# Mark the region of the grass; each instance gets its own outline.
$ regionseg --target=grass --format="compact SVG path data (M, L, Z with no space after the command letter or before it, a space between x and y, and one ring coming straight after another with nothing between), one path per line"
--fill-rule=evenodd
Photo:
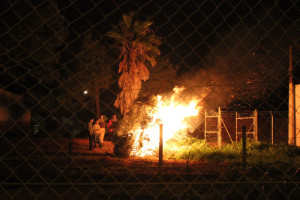
M180 159L197 160L201 160L209 162L214 162L237 163L241 163L242 159L243 146L241 141L235 144L236 145L228 144L221 147L213 147L208 145L204 140L200 140L195 138L190 138L176 143L176 147L174 144L164 144L164 157L168 159ZM247 163L255 165L260 164L267 164L279 162L289 164L293 163L299 155L300 149L295 147L283 144L273 145L266 143L260 142L256 142L250 139L247 139L246 144L246 157Z

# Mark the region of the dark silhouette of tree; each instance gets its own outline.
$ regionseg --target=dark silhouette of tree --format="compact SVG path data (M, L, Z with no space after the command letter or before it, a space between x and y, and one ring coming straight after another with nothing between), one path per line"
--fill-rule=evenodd
M113 83L112 80L113 76L112 75L111 65L109 63L109 58L106 52L105 46L100 43L99 39L94 40L91 34L89 34L84 37L84 41L82 47L83 51L79 57L80 61L79 65L82 70L78 76L79 81L81 82L82 88L84 90L90 91L95 100L96 113L98 118L100 118L100 107L99 98L101 98L99 95L99 89L107 88Z
M112 73L111 66L109 63L109 59L105 47L101 44L99 39L93 37L93 36L90 32L83 37L82 43L80 46L81 50L76 57L78 60L76 67L73 67L72 74L68 80L64 81L63 86L65 93L62 92L61 100L65 106L70 110L79 109L83 107L89 110L93 113L100 118L100 113L99 90L104 88L108 88L112 83ZM91 101L91 96L94 101ZM65 95L66 92L69 95Z
M142 81L145 81L149 79L149 71L148 69L151 65L153 68L156 64L156 59L159 54L160 56L160 50L157 48L161 41L154 33L150 26L151 26L152 22L150 21L146 21L142 22L138 20L134 19L133 13L127 15L123 15L123 20L117 29L108 32L108 36L114 39L114 40L119 46L120 55L119 57L120 61L119 66L119 73L121 73L118 84L122 91L118 95L114 105L118 108L120 108L121 113L125 114L129 112L132 105L137 98L139 93L142 86Z
M61 53L64 48L65 41L69 35L69 31L66 25L66 21L64 17L58 9L56 1L51 0L47 1L21 1L11 2L8 8L1 17L1 23L10 28L0 31L4 33L0 37L0 60L5 69L1 74L1 78L6 76L9 81L3 84L1 88L24 96L30 110L42 113L52 113L58 102L55 100L56 92L51 90L58 88L60 84L58 78L60 73L59 68L60 68L59 61L61 57Z
M40 68L35 71L38 78L39 73L38 72L58 62L60 58L59 53L61 52L56 48L62 46L69 33L67 28L65 19L58 9L57 4L51 0L49 1L45 1L41 4L35 3L29 4L25 1L19 1L12 6L2 17L2 21L13 28L10 29L1 40L2 47L5 47L0 52L7 52L1 56L4 56L12 63L16 65L21 65L25 68L33 68L39 66ZM44 72L40 72L41 75Z

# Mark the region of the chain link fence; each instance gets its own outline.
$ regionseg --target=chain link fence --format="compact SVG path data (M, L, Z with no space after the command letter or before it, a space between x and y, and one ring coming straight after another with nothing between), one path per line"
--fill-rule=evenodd
M0 78L0 199L197 199L298 199L300 195L300 176L299 149L292 149L283 145L288 143L289 105L289 83L300 84L299 66L300 2L296 0L255 1L251 0L205 1L190 0L184 1L152 1L141 0L137 1L75 0L66 1L56 0L1 0L0 5ZM191 129L188 135L204 140L204 110L215 111L220 107L226 113L222 127L225 146L232 143L237 149L240 143L235 142L235 112L246 113L258 110L257 126L260 151L253 152L245 164L238 160L229 163L232 153L221 153L203 143L185 143L185 148L190 148L183 158L175 159L172 153L174 146L168 147L163 163L159 162L158 153L151 157L131 156L124 159L115 154L116 144L107 128L102 148L89 149L88 128L89 119L103 116L106 123L115 115L120 122L124 116L114 104L121 90L118 85L119 78L120 48L107 34L121 26L122 14L133 13L140 22L152 20L151 30L162 41L159 46L160 54L155 67L149 67L149 81L143 81L136 104L148 113L145 99L153 95L169 96L175 86L186 88L177 97L177 102L188 103L195 97L199 98L200 115L186 122ZM269 155L275 162L264 162L262 151L273 148L273 143L280 146ZM192 158L191 150L201 151L205 151L199 158ZM287 152L286 157L280 157L280 152ZM254 147L250 141L247 151ZM252 121L241 125L251 126ZM216 120L213 126L219 128Z

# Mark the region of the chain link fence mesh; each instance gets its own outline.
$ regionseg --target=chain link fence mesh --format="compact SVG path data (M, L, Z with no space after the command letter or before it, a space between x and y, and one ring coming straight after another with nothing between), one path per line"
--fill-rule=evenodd
M155 67L150 69L150 80L143 82L141 94L160 94L171 89L176 85L187 88L179 96L180 102L188 102L193 96L201 97L202 117L205 111L215 111L222 106L223 123L222 127L223 143L239 144L235 142L235 112L246 113L258 109L258 140L264 142L261 146L273 144L288 143L289 109L289 67L293 66L293 84L299 84L300 80L299 68L300 2L296 0L254 1L250 0L236 1L191 0L183 1L79 0L64 1L58 0L1 0L0 5L0 121L1 128L0 151L0 199L185 199L298 199L300 195L299 149L289 162L278 162L253 164L250 157L245 167L241 162L227 163L226 155L220 154L218 161L206 161L200 158L190 160L191 154L187 154L185 159L165 159L160 169L158 163L158 156L150 159L142 157L120 158L114 154L114 141L105 135L103 147L89 152L88 125L90 118L102 115L107 122L115 114L120 121L123 116L114 105L117 95L120 91L118 84L118 65L120 61L118 47L107 35L108 31L116 30L122 19L122 15L133 12L140 21L152 20L154 33L161 38L160 54L160 63ZM188 121L193 130L191 135L203 139L206 125L212 130L218 127L217 121L211 121L204 125L204 116L200 122ZM190 148L200 151L204 146L191 144ZM215 145L217 139L210 135L211 145ZM239 125L245 125L252 130L251 121ZM269 157L277 157L278 151ZM211 150L211 154L219 154Z

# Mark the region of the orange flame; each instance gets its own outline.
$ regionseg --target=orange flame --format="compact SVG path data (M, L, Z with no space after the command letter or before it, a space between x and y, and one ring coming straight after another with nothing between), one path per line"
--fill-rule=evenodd
M140 128L131 131L130 133L134 138L134 142L133 149L130 155L140 156L144 156L153 155L155 151L159 145L159 124L163 124L163 143L181 140L187 136L187 131L193 129L192 124L188 120L194 116L198 116L201 108L198 104L200 100L195 98L186 102L186 99L181 98L179 95L185 88L181 88L175 87L173 90L174 92L170 98L162 98L162 96L157 96L157 105L152 109L150 114L152 119L144 129ZM142 146L140 145L142 142Z

